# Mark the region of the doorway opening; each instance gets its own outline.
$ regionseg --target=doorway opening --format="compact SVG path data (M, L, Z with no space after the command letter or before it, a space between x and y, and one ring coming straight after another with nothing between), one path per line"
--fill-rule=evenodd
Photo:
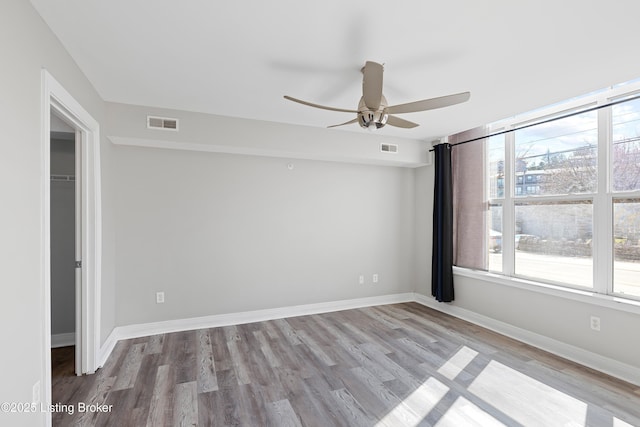
M81 183L79 178L82 165L76 164L76 146L75 129L52 112L50 116L50 180L51 278L51 321L52 375L54 379L75 374L81 376L80 355L80 345L76 341L76 327L81 321L79 317L79 293L81 286L76 277L76 260L81 259L81 246L78 238L81 232L81 216L76 212L81 203L79 199Z
M56 161L58 154L52 152L53 145L51 141L52 121L60 120L72 130L73 142L62 140L60 144L66 143L74 145L73 154L74 162L73 173L65 174L70 181L73 175L73 196L74 204L73 239L74 295L72 303L74 318L75 374L93 374L99 366L100 332L100 309L101 247L100 160L99 125L92 117L53 77L47 70L42 70L42 97L42 198L43 214L42 225L43 319L43 356L42 400L45 405L51 405L51 353L53 328L52 315L57 309L52 306L52 292L58 292L52 285L52 257L56 242L52 242L52 220L56 220L52 198L52 160ZM63 337L71 338L71 332L64 331ZM46 417L50 425L51 416L47 413ZM62 146L63 150L70 147ZM56 328L60 326L56 321Z

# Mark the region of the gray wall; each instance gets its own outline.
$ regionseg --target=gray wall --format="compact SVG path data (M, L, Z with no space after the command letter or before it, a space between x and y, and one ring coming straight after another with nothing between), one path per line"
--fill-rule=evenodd
M117 325L123 325L330 301L413 291L414 170L397 166L422 164L428 160L425 143L376 135L297 126L141 106L107 103L107 137L116 143L109 173L113 175L116 217ZM180 119L180 132L146 129L147 114ZM380 153L381 141L399 145L398 154ZM166 293L166 303L155 304L155 292ZM181 149L141 148L134 144L162 146ZM371 285L373 273L379 274L379 284ZM360 273L366 277L366 285L357 283Z
M50 193L51 201L51 215L50 219L51 235L51 331L53 335L75 332L75 270L74 266L75 256L75 181L51 181ZM51 139L51 174L64 175L75 175L75 146L74 135L70 134L70 139Z
M414 291L421 294L431 296L431 267L432 245L432 236L433 226L432 224L433 208L434 169L431 165L414 169L414 195L415 211L414 234L415 238L414 247L415 277L414 281L415 287Z
M497 284L489 280L481 280L455 275L454 279L456 296L454 305L471 311L556 340L627 364L640 369L640 344L636 338L636 331L640 330L640 315L549 295ZM590 315L601 317L601 331L597 332L590 329Z
M288 306L413 291L413 173L412 169L315 161L118 146L115 151L113 166L116 170L116 202L117 324L122 325ZM155 304L156 291L165 291L166 303ZM372 285L371 276L379 273L380 282ZM366 285L357 283L360 273L366 276Z
M6 119L2 121L3 141L0 145L0 192L3 198L3 207L0 212L0 282L6 295L0 301L0 337L17 350L1 352L0 363L2 367L2 380L0 386L0 402L31 402L32 386L39 381L44 382L44 358L49 349L44 347L43 337L51 331L44 331L43 306L43 270L41 230L44 206L41 201L43 188L42 165L42 116L41 70L44 66L99 122L103 119L104 104L77 66L28 1L18 0L4 0L0 7L0 49L4 66L0 67L0 116ZM39 412L34 414L0 414L0 424L16 426L42 424L45 415ZM113 284L103 280L103 289L113 289ZM111 268L107 259L106 271Z

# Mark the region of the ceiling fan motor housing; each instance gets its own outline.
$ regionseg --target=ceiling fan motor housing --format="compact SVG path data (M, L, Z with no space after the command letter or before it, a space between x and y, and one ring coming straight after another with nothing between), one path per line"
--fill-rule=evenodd
M386 99L382 96L381 102L379 108L375 111L368 109L364 102L364 98L361 98L358 107L358 122L362 128L371 129L378 129L384 127L388 119L388 114L386 109L387 105Z

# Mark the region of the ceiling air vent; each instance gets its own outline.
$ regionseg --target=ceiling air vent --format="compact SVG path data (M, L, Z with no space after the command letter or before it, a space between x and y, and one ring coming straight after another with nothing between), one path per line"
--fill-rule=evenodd
M147 116L147 128L151 129L170 130L174 131L178 131L178 119L173 118L159 117L151 116Z
M380 151L386 153L397 153L398 151L398 147L396 144L392 144L382 143L380 146Z

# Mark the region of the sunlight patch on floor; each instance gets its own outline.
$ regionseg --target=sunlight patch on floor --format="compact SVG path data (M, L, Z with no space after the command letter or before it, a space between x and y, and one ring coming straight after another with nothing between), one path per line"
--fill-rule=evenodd
M442 365L438 370L438 372L452 381L479 353L465 346L463 346L460 350Z
M613 419L613 427L634 427L634 426L619 419L615 417Z
M397 426L397 419L407 420L407 411L410 410L413 420L407 425L416 426L422 419L428 415L435 406L450 389L439 381L432 377L430 377L398 405L376 424L376 427L389 426Z
M505 425L463 397L458 397L451 407L447 411L438 421L435 427L454 427L467 426L488 427L501 426L506 427Z
M514 420L525 425L546 427L551 425L574 426L586 426L587 404L515 370L495 361L491 361L469 386L468 390Z

